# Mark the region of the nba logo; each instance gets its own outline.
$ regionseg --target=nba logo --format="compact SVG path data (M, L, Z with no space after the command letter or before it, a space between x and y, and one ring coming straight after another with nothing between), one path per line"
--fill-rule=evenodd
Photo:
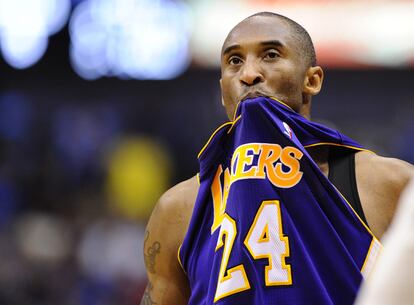
M284 133L289 136L290 139L292 139L292 131L288 124L284 122L283 123L284 129L285 127Z

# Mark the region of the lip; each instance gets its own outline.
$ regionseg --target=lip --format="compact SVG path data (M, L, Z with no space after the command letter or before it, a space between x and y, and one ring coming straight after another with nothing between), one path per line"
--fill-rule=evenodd
M242 101L246 99L250 99L259 97L263 97L267 96L267 95L259 91L252 91L254 92L249 92L245 94L244 94L240 100Z

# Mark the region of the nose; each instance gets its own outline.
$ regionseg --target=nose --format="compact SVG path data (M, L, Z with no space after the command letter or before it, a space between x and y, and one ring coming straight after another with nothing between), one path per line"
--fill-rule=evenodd
M248 86L253 86L264 81L264 78L262 73L261 73L259 65L253 60L246 60L240 72L240 82L245 85Z

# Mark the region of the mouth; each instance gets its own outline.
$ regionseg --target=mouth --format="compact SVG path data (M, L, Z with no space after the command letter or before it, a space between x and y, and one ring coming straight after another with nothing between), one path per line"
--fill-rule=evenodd
M259 97L264 97L269 96L259 91L252 91L254 92L249 92L243 95L241 99L240 100L242 101L246 99L251 99Z

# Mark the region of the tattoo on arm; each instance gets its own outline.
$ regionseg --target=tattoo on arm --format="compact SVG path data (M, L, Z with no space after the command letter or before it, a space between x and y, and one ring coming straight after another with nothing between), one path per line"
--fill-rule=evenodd
M144 292L144 294L141 300L141 301L140 305L153 305L158 304L152 300L151 295L151 291L153 290L153 286L152 286L151 282L149 282Z
M160 242L156 241L150 246L147 249L147 242L149 237L149 233L147 230L146 235L146 237L144 243L144 259L146 267L148 271L149 272L155 274L155 267L156 263L155 262L155 258L158 253L160 253L161 247Z

